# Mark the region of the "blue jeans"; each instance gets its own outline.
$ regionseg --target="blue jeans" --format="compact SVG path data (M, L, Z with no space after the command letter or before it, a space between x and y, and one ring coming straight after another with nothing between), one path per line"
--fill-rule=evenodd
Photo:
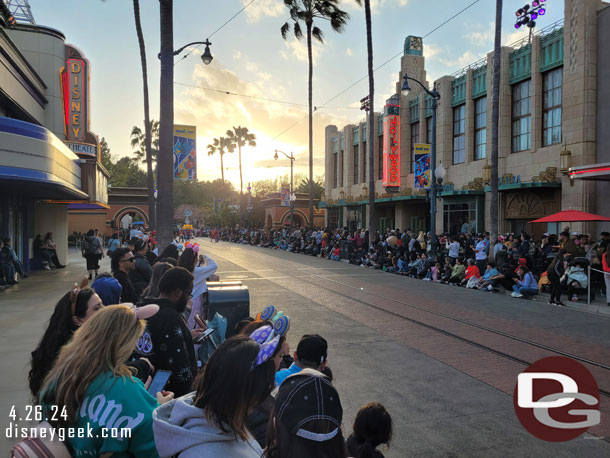
M540 291L536 288L524 287L520 287L517 285L513 285L513 291L520 294L534 296L532 295L537 295Z

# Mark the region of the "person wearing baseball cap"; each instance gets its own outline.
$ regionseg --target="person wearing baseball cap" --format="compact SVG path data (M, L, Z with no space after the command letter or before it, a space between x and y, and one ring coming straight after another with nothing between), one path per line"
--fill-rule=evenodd
M303 335L294 354L295 361L289 368L278 371L275 376L275 380L276 386L281 385L284 380L289 376L307 368L319 371L323 371L327 364L327 357L328 345L326 340L317 334Z
M304 368L300 372L290 375L279 388L276 398L271 420L269 425L268 444L264 456L268 458L279 458L293 456L302 456L336 458L347 458L347 452L341 428L343 411L339 395L328 378L323 374L311 368Z

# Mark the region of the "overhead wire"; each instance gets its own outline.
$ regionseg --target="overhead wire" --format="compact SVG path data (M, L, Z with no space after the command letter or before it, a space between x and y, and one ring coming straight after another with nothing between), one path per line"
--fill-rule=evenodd
M209 35L207 38L208 40L218 32L239 15L257 0L252 0L244 6L237 12ZM180 62L188 57L194 50L199 48L202 44L198 44L198 45L194 47L186 54L180 59L174 63L174 66Z

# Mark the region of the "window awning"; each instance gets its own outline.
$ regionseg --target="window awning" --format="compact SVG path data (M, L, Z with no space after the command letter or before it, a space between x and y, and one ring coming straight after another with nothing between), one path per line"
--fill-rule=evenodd
M601 163L582 166L575 167L571 167L568 173L571 179L577 179L589 180L602 181L610 181L610 161L605 163Z

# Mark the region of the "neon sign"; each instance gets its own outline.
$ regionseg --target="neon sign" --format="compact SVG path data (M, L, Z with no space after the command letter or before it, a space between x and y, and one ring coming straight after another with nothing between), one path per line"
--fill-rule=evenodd
M385 113L383 123L383 180L382 184L388 191L397 192L400 187L400 127L399 104L388 104L384 108Z

